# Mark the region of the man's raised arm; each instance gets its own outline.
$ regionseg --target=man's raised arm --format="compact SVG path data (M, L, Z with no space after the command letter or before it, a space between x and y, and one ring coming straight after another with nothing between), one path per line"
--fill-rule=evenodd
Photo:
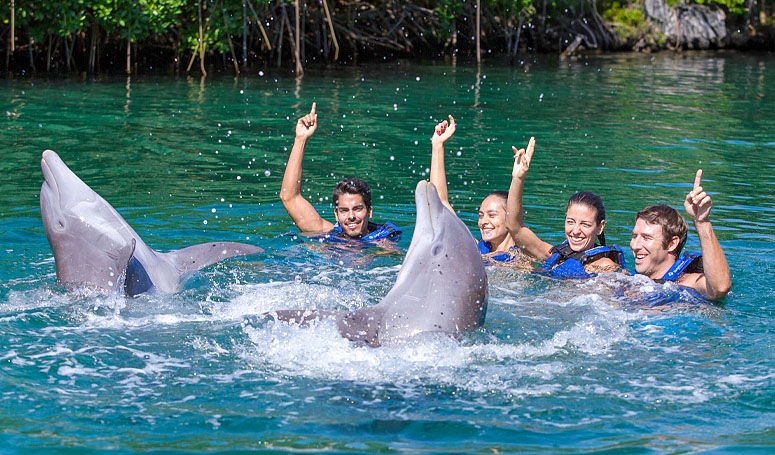
M692 218L699 237L702 253L704 277L699 279L692 287L706 298L717 300L723 299L731 288L731 273L726 258L709 219L710 210L712 205L710 196L705 193L701 185L702 169L696 172L694 186L691 192L687 194L684 205L688 215Z
M285 171L280 194L280 198L286 210L301 232L325 232L333 228L333 224L323 219L314 208L301 194L302 164L307 143L317 128L316 104L313 103L310 113L300 118L297 122L295 130L295 138Z

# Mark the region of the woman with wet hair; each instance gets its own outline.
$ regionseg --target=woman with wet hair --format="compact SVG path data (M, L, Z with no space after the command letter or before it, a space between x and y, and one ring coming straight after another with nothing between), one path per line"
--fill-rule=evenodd
M604 233L605 221L605 209L602 199L596 194L589 192L578 192L570 198L566 207L565 222L565 241L555 246L541 240L533 231L524 224L522 199L525 180L535 148L535 139L531 138L526 149L517 150L514 146L515 158L512 174L512 180L508 195L506 225L517 246L525 253L536 260L545 261L541 270L552 276L566 278L583 278L599 272L616 271L624 265L622 250L617 245L606 246Z
M494 191L485 197L480 206L479 211L478 227L481 236L478 242L479 249L485 263L489 265L498 264L523 265L527 264L527 259L516 246L514 238L510 235L506 225L506 203L509 194L505 191ZM430 182L434 184L443 204L455 213L449 201L444 160L444 143L453 136L457 126L453 117L450 114L449 119L437 124L431 139L432 145L432 155L430 177Z

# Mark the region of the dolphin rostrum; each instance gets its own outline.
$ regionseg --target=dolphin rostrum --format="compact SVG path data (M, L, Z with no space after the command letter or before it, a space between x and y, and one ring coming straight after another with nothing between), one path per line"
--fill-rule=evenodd
M416 224L412 240L394 285L378 305L349 312L339 311L282 310L273 313L279 319L303 324L311 320L326 317L335 317L340 333L345 338L375 347L425 332L441 332L456 335L478 328L484 323L487 304L487 279L482 259L471 233L462 221L442 204L434 185L426 181L419 181L415 192L416 208Z
M41 166L44 178L40 194L41 214L46 235L54 254L57 280L66 284L93 286L104 291L118 290L122 274L126 273L123 292L133 296L152 288L165 292L175 292L181 289L183 277L202 268L230 257L264 252L261 248L248 244L229 242L215 242L196 245L166 253L160 253L148 247L134 230L114 208L72 172L55 152L46 149L42 154Z

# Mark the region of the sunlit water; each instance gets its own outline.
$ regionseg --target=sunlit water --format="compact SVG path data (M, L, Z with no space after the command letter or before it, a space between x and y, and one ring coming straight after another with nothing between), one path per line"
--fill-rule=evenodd
M310 72L299 82L281 73L199 79L0 80L0 142L4 151L0 169L0 453L65 453L161 451L212 453L256 449L282 451L468 453L585 451L614 453L767 452L775 445L775 360L773 356L775 253L775 59L768 56L662 54L656 57L620 56L565 62L542 59L511 66L390 65ZM522 146L535 134L538 146L525 190L526 220L546 241L560 242L565 201L576 190L591 190L603 196L608 208L607 240L623 245L630 265L629 236L636 210L661 201L679 207L698 167L704 168L704 185L714 199L712 219L730 263L735 286L723 304L702 303L673 287L619 274L566 283L510 270L490 270L490 302L485 327L458 340L436 334L373 350L342 339L331 322L301 328L273 322L261 314L283 308L359 308L377 303L391 287L411 238L414 221L413 189L430 167L430 133L446 113L455 115L459 130L446 148L450 195L461 216L474 231L479 201L492 190L507 189L512 162L511 144ZM68 292L55 282L54 261L39 218L40 152L53 148L78 175L119 210L151 247L164 251L213 240L245 241L264 247L266 254L229 260L200 272L176 295L148 294L136 299ZM372 183L376 220L388 219L405 229L397 250L340 251L298 236L277 197L296 119L307 111L317 101L320 127L308 146L303 193L331 220L330 191L341 176L360 175ZM657 294L671 296L662 308L642 303ZM688 249L700 248L692 228Z

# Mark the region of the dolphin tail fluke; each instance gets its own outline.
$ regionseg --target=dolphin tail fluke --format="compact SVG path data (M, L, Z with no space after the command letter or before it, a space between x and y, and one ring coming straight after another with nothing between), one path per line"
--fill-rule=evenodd
M181 274L195 272L203 268L225 259L236 256L256 254L264 252L263 249L253 245L233 242L213 242L209 243L195 245L164 254L172 260L175 266Z

